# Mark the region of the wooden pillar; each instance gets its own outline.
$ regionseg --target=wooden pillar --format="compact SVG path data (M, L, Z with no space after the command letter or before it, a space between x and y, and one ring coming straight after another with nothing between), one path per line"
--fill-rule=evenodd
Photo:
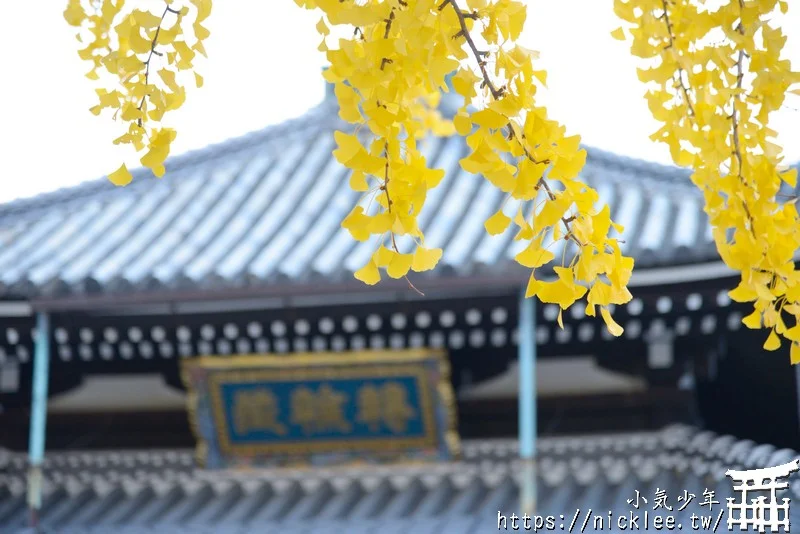
M519 451L522 464L521 505L522 513L532 516L536 513L536 468L535 464L536 454L537 415L536 404L536 353L535 324L535 303L534 298L526 298L524 288L520 295L518 332L519 390L518 398L519 404Z
M30 423L29 452L28 496L31 526L37 529L39 513L42 505L42 467L44 456L47 400L49 373L49 361L50 357L49 344L50 335L48 314L40 311L37 315L37 323L34 344L34 361Z

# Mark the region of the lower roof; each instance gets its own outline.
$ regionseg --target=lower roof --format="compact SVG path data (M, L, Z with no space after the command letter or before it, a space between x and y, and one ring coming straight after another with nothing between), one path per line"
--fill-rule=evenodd
M194 468L191 451L143 451L73 452L48 454L45 466L45 495L41 519L44 527L66 533L196 533L271 532L324 533L413 532L465 534L496 531L498 510L507 517L520 512L520 464L515 440L465 441L462 462L445 464L270 470L242 472L209 472ZM655 492L664 490L677 522L689 529L691 513L716 519L734 489L724 472L728 469L771 467L796 459L799 453L682 426L672 426L654 433L545 438L538 440L538 515L553 515L557 526L564 520L565 528L579 509L579 526L591 508L595 516L628 515L636 510L627 501L639 492L647 501L637 513L664 514L665 510L653 510ZM11 533L22 532L27 516L25 508L25 455L0 452L0 523ZM715 491L713 509L700 505L705 490ZM793 479L786 497L800 497L800 483ZM678 511L684 490L695 495L683 511ZM800 508L793 508L792 520L800 521ZM590 532L595 521L592 517L587 522Z

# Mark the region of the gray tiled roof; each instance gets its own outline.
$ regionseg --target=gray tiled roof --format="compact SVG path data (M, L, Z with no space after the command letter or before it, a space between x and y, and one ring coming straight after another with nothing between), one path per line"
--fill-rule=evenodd
M0 206L0 298L23 298L172 289L204 289L295 284L352 282L352 271L363 265L376 245L372 242L358 243L339 225L361 194L349 190L346 171L332 158L334 128L348 128L338 119L335 102L326 101L299 118L213 146L167 160L167 175L159 181L144 171L136 172L133 185L120 189L103 180ZM683 170L626 158L589 148L583 178L598 190L602 201L611 203L613 219L626 227L624 249L635 256L639 268L716 259L700 194ZM514 226L501 236L489 237L483 227L485 219L501 206L502 194L480 177L463 172L458 162L468 149L462 138L431 139L423 147L431 165L446 170L445 180L429 194L420 222L430 246L446 246L442 264L429 276L440 277L481 276L500 279L526 272L511 261L521 243L513 242Z
M497 511L508 515L519 510L519 467L515 441L466 441L463 461L453 464L255 471L235 473L207 472L193 468L190 451L50 453L46 467L46 488L42 523L52 531L68 533L109 532L130 533L327 532L438 532L464 534L496 531ZM691 512L708 515L708 509L698 505L706 488L715 491L714 517L732 494L732 482L723 475L728 468L751 468L778 465L798 457L798 453L679 426L654 433L540 439L538 464L539 514L572 517L579 508L584 515L590 507L596 514L628 514L632 509L628 503L638 489L648 502L639 509L652 509L656 489L665 489L678 522L689 524ZM24 524L25 456L7 453L4 474L0 474L0 524L9 528L3 532L20 532ZM697 497L681 512L677 512L684 489ZM800 496L800 484L796 481L789 487L790 496Z

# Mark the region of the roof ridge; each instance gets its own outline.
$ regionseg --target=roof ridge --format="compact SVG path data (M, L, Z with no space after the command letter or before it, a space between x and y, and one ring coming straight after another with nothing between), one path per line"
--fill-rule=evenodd
M667 164L636 158L591 146L581 145L587 152L587 160L591 159L594 163L609 167L626 170L648 175L653 179L679 183L684 182L688 184L692 172L690 169L676 166L672 164Z
M163 178L168 178L184 167L212 159L233 152L246 149L286 131L297 129L298 125L318 125L311 120L321 115L338 109L328 101L323 101L300 115L254 130L201 147L191 149L167 158L165 165L168 171ZM109 183L107 176L91 179L80 183L27 197L19 198L5 202L0 202L0 217L18 212L43 208L56 204L90 196L100 192L125 190ZM134 179L125 189L139 188L145 178L155 178L152 171L144 167L138 167L130 171ZM339 119L334 112L331 116Z

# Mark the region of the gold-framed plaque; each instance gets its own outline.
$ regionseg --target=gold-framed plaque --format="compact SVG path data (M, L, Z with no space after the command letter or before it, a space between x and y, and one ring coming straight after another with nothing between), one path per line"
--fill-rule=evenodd
M448 460L458 455L459 449L454 398L446 353L432 348L397 351L373 351L271 355L205 356L181 361L182 377L188 391L189 417L198 442L198 458L207 468L290 465L331 465L356 462L423 461Z

